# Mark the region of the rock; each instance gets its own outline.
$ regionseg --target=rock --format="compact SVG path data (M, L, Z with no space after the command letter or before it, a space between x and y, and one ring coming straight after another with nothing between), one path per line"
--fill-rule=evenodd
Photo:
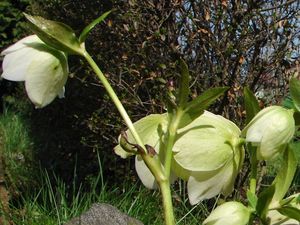
M116 208L108 204L98 203L94 203L89 210L79 216L72 219L64 225L143 225L143 223L121 212Z

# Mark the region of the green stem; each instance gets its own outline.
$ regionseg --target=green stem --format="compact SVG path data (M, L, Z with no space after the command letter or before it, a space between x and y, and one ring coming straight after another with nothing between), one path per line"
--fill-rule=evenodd
M178 107L176 114L170 122L168 128L168 130L166 140L166 148L165 150L166 154L165 163L164 165L166 177L169 178L170 176L171 170L172 156L173 152L172 151L176 138L177 131L181 117L182 117L183 111L179 108Z
M250 184L250 193L251 191L254 195L256 194L257 178L257 166L258 162L256 156L256 148L254 147L250 147L251 153L251 167Z
M164 214L165 222L166 225L175 225L175 219L173 209L172 199L170 187L169 179L159 183L161 190L163 201Z
M146 151L145 149L142 141L135 129L131 120L123 106L118 97L116 94L108 81L98 66L92 58L86 51L84 54L85 58L88 62L102 83L107 92L115 105L117 108L120 114L124 120L128 128L132 134L138 145L139 145Z
M160 187L162 194L163 203L165 220L165 225L175 225L175 219L173 211L172 199L169 181L169 176L166 176L161 165L159 161L147 154L144 144L141 139L134 127L132 122L121 102L108 81L98 66L89 54L85 51L83 55L94 71L102 83L107 92L124 120L127 126L134 138L137 144L142 147L145 151L141 155L145 163L150 170L154 176Z

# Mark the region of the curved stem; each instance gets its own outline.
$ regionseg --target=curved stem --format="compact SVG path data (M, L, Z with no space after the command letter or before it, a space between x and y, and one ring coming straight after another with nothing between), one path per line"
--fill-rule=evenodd
M98 66L89 54L85 51L83 55L94 71L102 83L107 92L124 120L127 126L134 138L137 144L142 147L144 151L141 155L145 163L155 178L159 185L162 193L165 221L166 225L175 225L175 220L172 203L172 199L169 181L169 176L166 176L160 162L153 157L148 154L143 142L135 129L133 124L125 109L108 81Z
M146 151L144 147L144 145L141 139L135 129L131 120L123 106L118 97L116 94L108 81L98 66L92 58L86 51L84 54L85 58L88 62L102 83L107 92L115 105L117 108L120 114L124 120L128 128L132 134L138 145L139 145Z

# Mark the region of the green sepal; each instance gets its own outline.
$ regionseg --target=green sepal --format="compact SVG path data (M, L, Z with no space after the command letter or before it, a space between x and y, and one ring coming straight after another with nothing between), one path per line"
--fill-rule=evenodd
M283 161L281 165L281 167L274 180L273 183L275 187L275 192L272 201L272 203L280 202L284 197L288 190L293 180L297 167L297 160L294 151L295 151L295 147L293 144L289 144L287 148L284 153Z
M69 54L75 54L82 55L83 51L77 38L74 31L70 27L65 24L58 22L45 19L39 16L32 16L25 13L24 14L29 23L29 28L44 42L51 47Z
M288 217L289 218L297 220L299 223L300 221L300 210L297 208L290 206L284 206L278 209L276 210L283 215Z
M279 204L281 206L285 206L289 204L294 200L295 200L296 197L295 196L291 196L287 198L280 201Z
M204 111L206 109L219 97L226 91L230 88L227 87L219 87L215 88L212 88L206 91L201 95L196 98L187 104L184 110L184 114L182 117L178 128L182 128L189 124L194 120L200 116Z
M111 11L112 10L108 11L103 14L99 17L93 21L88 25L84 28L79 37L79 43L81 43L85 42L86 39L91 30L99 23L103 21L111 12Z
M190 90L189 86L190 78L189 70L187 65L183 59L180 59L181 78L180 81L179 85L178 102L179 108L180 106L183 110L184 109L188 101L189 93L190 95Z
M256 195L250 191L248 189L247 194L247 199L252 209L256 209L258 199Z
M272 185L268 187L268 188L261 192L259 196L258 195L258 199L256 207L256 211L258 216L264 221L266 220L266 217L268 210L270 204L272 199L275 192L275 187L276 186Z
M295 78L291 78L289 83L290 91L290 92L294 105L298 112L299 111L300 113L300 80L299 80Z
M248 87L245 87L244 90L244 101L246 113L246 123L248 124L252 119L260 110L259 104L255 96L252 92Z

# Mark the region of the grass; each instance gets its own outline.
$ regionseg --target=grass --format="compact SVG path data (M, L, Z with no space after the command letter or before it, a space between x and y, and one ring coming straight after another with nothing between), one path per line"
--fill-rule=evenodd
M101 169L99 175L92 180L90 191L83 190L81 185L77 190L69 191L69 187L56 176L53 183L46 171L41 172L42 183L40 189L33 192L25 192L19 200L11 204L11 215L7 219L19 225L45 225L62 224L85 211L94 203L99 202L112 204L120 210L135 218L141 220L144 224L159 225L163 224L163 219L160 195L158 191L151 191L141 186L139 182L133 183L125 183L120 186L116 185L108 187L102 179ZM188 205L186 201L176 201L176 214L179 219L177 224L186 225L200 224L203 216L202 208L207 212L205 206L200 204L192 208Z
M163 217L160 192L149 190L143 187L140 182L131 182L127 179L122 184L107 184L104 179L101 160L98 154L98 161L99 173L95 176L91 177L83 184L78 184L76 180L76 171L74 168L73 181L69 183L64 183L59 176L43 169L38 164L34 158L33 145L28 132L28 126L22 114L13 112L6 110L0 118L0 156L3 155L5 162L7 181L7 188L12 194L9 204L10 210L4 212L3 208L0 203L0 224L2 215L7 223L11 222L17 225L52 225L56 224L60 225L88 210L93 203L108 203L116 207L123 212L142 221L146 225L163 225ZM188 203L185 182L179 182L173 187L174 199L174 207L178 225L199 225L209 213L211 209L209 206L215 205L215 200L205 201L193 207ZM268 172L273 175L278 168L279 161L275 161L268 165ZM299 190L300 178L300 173L298 172L295 177L291 191Z
M9 203L10 211L4 211L0 203L0 216L5 216L4 224L9 222L19 225L44 225L63 224L72 218L79 215L90 208L92 204L97 202L108 203L116 207L123 212L142 221L146 225L159 225L163 224L163 217L160 192L149 190L143 187L140 182L130 182L128 180L121 184L108 185L103 177L101 160L98 154L98 161L99 171L98 175L88 179L88 183L82 184L76 183L76 170L74 170L74 177L73 182L66 184L56 175L39 167L34 158L33 143L29 135L26 118L23 118L21 113L11 111L7 109L0 117L0 136L2 141L0 143L0 150L5 160L6 184L7 190L12 193ZM178 220L178 225L189 225L198 224L203 220L203 216L208 214L206 207L202 204L192 207L189 204L187 198L180 199L178 196L186 196L186 191L183 183L179 183L174 193L175 213Z

